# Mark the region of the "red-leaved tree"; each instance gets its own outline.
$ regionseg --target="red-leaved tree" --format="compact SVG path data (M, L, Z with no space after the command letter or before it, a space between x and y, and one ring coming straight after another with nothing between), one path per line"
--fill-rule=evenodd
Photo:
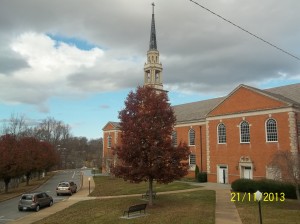
M38 170L37 164L39 163L38 158L40 153L39 146L39 140L33 137L24 137L20 139L21 153L23 159L22 160L20 165L26 177L26 185L28 186L32 174Z
M37 168L38 166L38 171L43 171L47 172L54 166L59 164L59 161L60 159L56 149L55 149L53 145L48 142L44 141L40 141L39 146L40 150L38 162L39 161Z
M15 135L11 135L7 134L0 137L0 179L4 179L3 180L5 184L5 193L9 192L8 191L8 186L12 178L18 177L21 173L20 166L19 167L20 156L19 149L20 149L18 140L17 139Z
M178 146L173 146L171 136L176 120L173 110L169 104L167 94L162 91L158 91L149 87L138 87L136 92L130 92L125 102L125 109L119 112L120 128L122 132L121 139L121 146L113 149L117 158L111 170L116 176L132 182L138 183L144 181L149 181L149 205L152 205L153 181L160 183L169 183L186 175L188 168L187 160L190 153L188 146L180 143Z

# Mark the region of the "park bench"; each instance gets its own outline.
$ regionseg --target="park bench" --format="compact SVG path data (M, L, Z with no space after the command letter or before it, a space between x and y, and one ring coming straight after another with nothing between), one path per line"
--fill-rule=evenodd
M124 211L123 215L124 217L127 212L128 216L128 218L130 213L131 213L140 211L141 214L141 210L142 212L143 210L145 214L145 211L147 204L136 204L138 205L134 205L130 206L128 210L126 211Z
M145 194L142 194L142 198L149 198L150 193L148 189ZM156 192L154 191L152 191L152 198L155 199L156 197Z

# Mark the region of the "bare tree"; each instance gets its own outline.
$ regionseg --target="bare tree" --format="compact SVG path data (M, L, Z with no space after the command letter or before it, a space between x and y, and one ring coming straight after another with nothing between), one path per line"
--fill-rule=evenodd
M35 135L41 140L43 140L49 142L54 146L61 145L67 141L71 134L70 133L70 126L65 124L61 121L58 121L51 117L47 117L49 118L44 119L40 124L35 127Z
M282 180L283 181L292 183L295 186L296 190L297 199L300 201L299 187L300 181L300 153L298 152L284 151L278 151L273 157L270 166L272 168L273 176L276 179Z
M18 138L31 135L30 134L30 130L28 123L24 114L20 115L16 114L11 114L10 118L3 124L2 130L3 134L8 134L16 136Z

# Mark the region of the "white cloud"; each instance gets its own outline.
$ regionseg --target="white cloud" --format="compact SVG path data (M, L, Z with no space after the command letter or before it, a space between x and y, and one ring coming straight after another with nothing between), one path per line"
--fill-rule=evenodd
M80 50L74 46L71 46L61 42L56 45L55 41L44 34L30 32L28 33L23 33L12 42L11 45L12 50L24 57L30 67L15 72L14 76L19 80L26 81L37 84L42 83L47 83L49 84L63 80L69 75L81 69L93 67L98 59L104 55L104 53L100 48L94 48L89 51Z
M151 13L151 2L134 0L130 4L136 6L131 8L126 0L109 1L107 0L99 2L90 0L86 2L75 0L39 2L31 0L23 1L5 1L4 7L0 8L0 73L0 102L27 103L46 106L49 98L53 97L80 96L96 92L116 90L135 87L143 82L143 67L149 40ZM269 80L278 80L286 79L299 81L300 66L298 61L260 41L189 1L179 1L173 4L163 1L156 4L155 13L158 46L163 66L163 78L165 86L177 91L201 94L218 94L231 90L241 83L258 85ZM279 1L275 4L270 0L261 1L257 0L245 2L234 0L218 0L202 3L206 7L259 36L296 55L300 55L299 41L300 33L297 28L300 15L295 8L300 7L300 1L296 0ZM72 38L76 37L100 47L89 50L82 50L73 45L55 41L45 34L51 33Z

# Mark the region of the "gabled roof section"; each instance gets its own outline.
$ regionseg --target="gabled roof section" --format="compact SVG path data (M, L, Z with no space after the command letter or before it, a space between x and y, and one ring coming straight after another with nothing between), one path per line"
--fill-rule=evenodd
M172 107L175 113L176 118L176 122L177 124L189 122L193 123L194 122L205 121L206 116L209 111L221 102L224 98L225 97L219 97L221 98L217 98L206 100L190 103L179 105L174 106Z
M293 104L295 106L300 105L300 83L296 84L293 84L279 87L262 90L264 91L283 101L288 102L291 104Z
M109 121L103 128L102 130L104 131L113 130L119 130L120 128L120 124L119 122L115 122Z
M230 114L242 112L248 112L252 111L265 110L274 108L295 107L300 107L300 89L299 84L290 85L264 90L241 84L226 97L208 113L208 117L211 116Z

